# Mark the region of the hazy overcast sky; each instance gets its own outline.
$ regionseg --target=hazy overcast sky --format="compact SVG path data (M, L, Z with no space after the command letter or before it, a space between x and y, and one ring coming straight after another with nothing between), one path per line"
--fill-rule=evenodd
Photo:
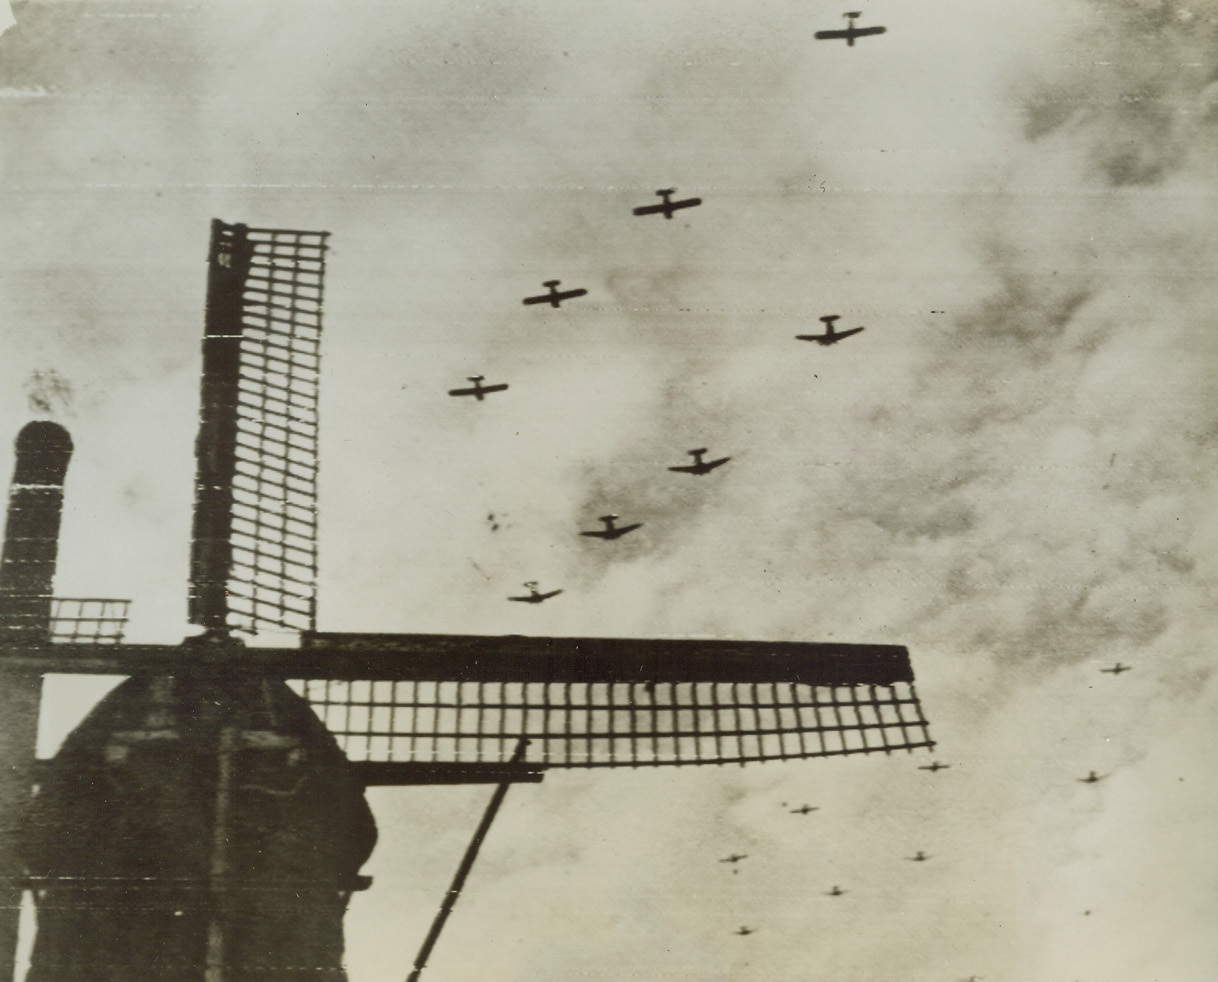
M324 629L835 640L908 644L945 772L917 771L928 758L848 759L704 771L561 773L513 790L425 976L434 982L573 979L929 982L977 975L993 982L1204 980L1218 963L1214 767L1218 690L1214 677L1218 311L1218 8L1212 0L860 1L861 23L889 29L854 46L812 40L814 31L843 25L842 5L815 0L668 0L29 2L0 42L0 473L9 474L11 438L31 415L30 378L75 439L57 592L133 597L132 638L172 642L182 638L208 221L330 231L323 383L320 627ZM487 788L376 791L382 839L348 923L352 982L402 979L490 792ZM629 213L672 185L705 201L671 221ZM830 312L866 332L830 349L794 341ZM695 445L734 461L700 482L667 473ZM518 302L553 277L589 295L557 311ZM616 544L575 535L610 510L645 527ZM512 387L481 404L444 393L472 373ZM537 608L502 599L533 578L566 593ZM1118 658L1135 668L1117 678L1098 671Z

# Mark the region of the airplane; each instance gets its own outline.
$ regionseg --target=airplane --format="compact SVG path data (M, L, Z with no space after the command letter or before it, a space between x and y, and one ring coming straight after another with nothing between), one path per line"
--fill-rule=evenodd
M672 466L666 469L673 472L688 473L700 476L705 474L731 460L730 456L710 461L703 461L703 455L707 452L707 448L698 448L687 452L695 458L692 464Z
M819 810L819 806L810 806L806 804L799 808L791 809L789 813L805 815L815 810Z
M471 387L454 389L447 392L451 396L473 396L479 401L483 401L486 394L507 390L509 386L505 384L496 384L484 387L481 383L486 376L468 376L468 380L475 384Z
M735 864L749 856L746 854L736 854L734 853L726 857L719 860L720 863L726 863Z
M581 531L580 536L599 538L607 540L616 539L642 526L642 523L635 523L630 525L618 527L614 523L618 516L612 514L600 516L599 520L605 524L605 528L601 530Z
M1103 673L1108 673L1118 675L1123 672L1131 670L1131 666L1125 666L1118 661L1115 665L1109 668L1106 668L1099 670Z
M676 188L656 190L655 193L663 198L662 203L636 207L632 212L635 216L642 216L662 213L666 219L672 219L673 214L676 210L698 206L703 202L700 198L689 198L674 202L669 199L676 192Z
M984 977L979 976L975 975L970 976L959 981L962 982L982 982Z
M514 601L529 603L540 603L563 592L563 590L559 589L544 593L538 591L538 581L528 581L523 584L531 593L527 596L512 596L506 599Z
M557 291L560 280L543 281L543 286L549 287L549 293L541 295L523 298L522 303L526 305L548 303L554 308L558 308L562 301L584 296L588 291L582 288L564 291Z
M835 885L830 891L827 891L825 895L834 897L844 895L847 891L842 890L839 886Z
M848 19L848 28L841 30L828 30L815 32L814 37L819 40L844 39L848 46L854 46L856 38L886 33L886 27L881 26L862 28L855 27L854 21L862 16L862 12L849 12L842 15Z
M919 765L918 769L931 772L936 772L942 769L949 769L951 765L942 764L936 760L929 765Z
M795 339L815 342L823 346L828 346L864 330L863 326L839 332L834 328L834 322L839 319L841 315L827 315L819 318L821 322L825 324L825 333L817 335L797 335Z
M1095 784L1104 779L1109 775L1099 775L1093 769L1086 778L1075 779L1081 783Z
M926 854L920 849L913 857L905 857L911 861L922 862L929 860L931 856Z
M734 932L736 935L746 936L756 932L756 930L742 925L739 929Z

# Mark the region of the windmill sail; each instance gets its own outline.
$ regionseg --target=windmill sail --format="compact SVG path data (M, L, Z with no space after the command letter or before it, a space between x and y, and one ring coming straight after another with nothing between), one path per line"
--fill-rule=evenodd
M299 648L192 647L186 660L181 645L72 645L26 658L8 657L12 669L205 679L284 679L303 695L369 784L409 784L499 780L520 739L530 740L527 771L537 779L543 769L718 764L910 751L933 748L906 647L893 645L710 640L575 638L464 635L305 633Z
M204 356L189 610L191 622L212 631L309 630L315 626L319 350L327 233L252 228L216 221L212 224L203 351Z
M544 767L580 768L739 763L911 750L933 746L914 686L907 648L897 646L715 641L347 635L317 634L305 637L304 662L335 666L354 653L350 669L368 676L306 680L296 684L354 762L368 763L461 764L506 762L521 738L531 741L529 760Z

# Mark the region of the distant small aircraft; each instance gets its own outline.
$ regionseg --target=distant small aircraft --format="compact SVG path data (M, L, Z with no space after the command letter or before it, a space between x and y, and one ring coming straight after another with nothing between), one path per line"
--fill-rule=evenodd
M886 32L886 27L881 26L862 28L857 28L854 23L856 19L862 16L862 12L849 12L842 15L849 20L847 29L818 31L814 35L815 39L822 40L845 39L848 46L854 46L856 38L882 34Z
M733 933L738 934L736 935L746 936L756 932L756 929L753 929L746 926L742 926Z
M655 194L662 197L662 203L636 207L632 213L637 216L644 216L654 214L663 214L666 219L672 219L673 214L676 210L694 207L702 203L701 198L689 198L674 202L670 200L672 195L676 193L676 188L656 190Z
M540 603L563 592L563 590L559 589L543 593L538 591L538 581L528 581L523 584L530 592L528 596L512 596L507 599L513 601L529 603Z
M708 452L706 447L688 451L695 461L691 464L672 466L666 469L673 472L688 473L701 476L730 461L730 456L709 461L703 460L703 455Z
M736 854L734 853L718 861L721 863L735 864L749 856L746 854Z
M613 540L641 527L643 523L637 523L619 527L614 524L618 516L612 514L600 516L599 520L605 524L605 528L600 530L581 531L580 536L599 538L607 540Z
M919 765L918 769L932 772L936 772L942 769L949 769L952 765L942 764L936 760L929 765Z
M1099 775L1093 770L1091 770L1086 778L1075 779L1081 783L1095 784L1106 778L1109 775Z
M473 396L479 401L483 401L487 394L506 390L510 387L506 384L496 384L484 387L481 383L486 376L479 375L468 377L469 381L474 383L472 387L461 388L449 390L448 394L455 397L466 396Z
M815 810L819 810L819 806L812 806L805 804L799 808L791 809L789 813L805 815Z
M834 897L844 895L847 891L842 890L839 886L835 885L831 890L826 892L826 895Z
M913 856L905 858L915 862L923 862L928 860L933 857L924 853L924 851L920 850Z
M1108 673L1118 675L1123 672L1131 670L1131 666L1126 666L1118 661L1115 665L1109 668L1106 668L1099 670L1103 673Z
M864 330L864 326L838 332L835 328L834 323L841 315L827 315L819 318L821 322L825 324L825 333L816 335L797 335L795 339L815 342L823 346L831 345Z
M962 982L982 982L984 977L979 976L975 975L970 976L959 981Z
M528 305L548 303L554 308L558 308L562 301L572 299L586 295L588 291L582 288L563 291L556 290L561 280L543 281L543 286L550 288L548 294L525 297L521 303Z

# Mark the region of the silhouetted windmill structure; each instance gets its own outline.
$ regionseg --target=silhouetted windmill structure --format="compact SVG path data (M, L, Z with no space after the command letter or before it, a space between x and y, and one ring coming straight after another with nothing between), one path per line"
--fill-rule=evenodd
M188 618L203 632L176 645L123 644L121 601L94 601L52 617L51 599L64 475L72 448L66 430L51 422L32 423L20 434L0 581L0 753L0 872L6 893L0 920L1 982L13 964L20 893L32 889L40 917L31 982L110 978L80 966L110 958L114 978L217 981L341 976L341 917L376 834L361 793L366 786L486 782L500 785L453 888L462 878L509 782L540 781L546 769L739 763L931 748L906 649L900 646L741 641L323 633L316 630L318 393L326 233L257 229L215 221L209 254ZM41 679L50 672L129 676L77 729L51 762L34 761ZM246 647L242 637L269 631L298 633L296 647ZM416 976L443 921L440 917L416 963ZM35 841L19 817L33 802ZM83 929L79 912L112 911Z

